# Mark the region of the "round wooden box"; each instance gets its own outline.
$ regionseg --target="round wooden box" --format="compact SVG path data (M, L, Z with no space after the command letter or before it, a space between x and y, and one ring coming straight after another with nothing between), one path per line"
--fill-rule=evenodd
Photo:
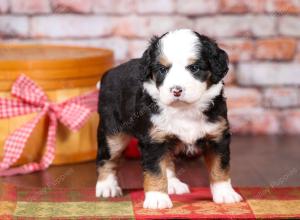
M58 103L72 97L80 95L90 91L95 90L97 81L100 79L104 72L113 66L113 54L111 50L102 49L58 46L16 45L0 45L0 97L10 97L10 90L14 82L20 74L25 74L43 88L51 101ZM55 157L53 164L64 164L85 161L95 159L97 147L96 138L96 133L98 121L98 116L95 112L83 127L78 132L72 132L62 125L58 124ZM21 157L14 165L19 165L34 161L40 161L43 154L48 126L48 120L46 116L39 123L28 140L24 151ZM6 119L0 119L0 161L3 157L3 146L5 140L10 133L34 117L37 114L30 114Z

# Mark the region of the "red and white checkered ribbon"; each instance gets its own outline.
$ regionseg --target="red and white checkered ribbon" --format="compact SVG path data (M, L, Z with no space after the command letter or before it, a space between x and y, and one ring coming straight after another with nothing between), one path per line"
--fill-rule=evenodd
M98 91L94 91L80 96L75 97L58 104L50 102L42 89L30 79L24 75L21 75L14 84L11 92L17 99L0 98L0 118L7 118L37 112L37 116L9 135L4 144L4 155L3 160L0 164L0 176L8 176L18 174L24 174L45 169L52 163L55 153L57 123L60 122L72 130L77 130L81 128L92 112L97 111ZM46 113L50 119L49 124L48 133L44 155L39 163L34 162L14 168L10 168L20 157L28 139L39 121Z

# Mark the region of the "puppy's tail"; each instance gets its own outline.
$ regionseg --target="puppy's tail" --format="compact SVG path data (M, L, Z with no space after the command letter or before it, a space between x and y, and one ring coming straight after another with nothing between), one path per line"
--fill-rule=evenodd
M100 85L101 87L100 82L99 80L96 85L96 87L99 91L100 89Z

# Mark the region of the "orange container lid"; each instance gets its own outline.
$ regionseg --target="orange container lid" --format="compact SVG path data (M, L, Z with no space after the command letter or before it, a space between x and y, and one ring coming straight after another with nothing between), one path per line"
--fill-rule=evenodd
M0 44L0 91L5 91L10 90L12 84L21 73L25 74L47 90L63 88L69 88L87 86L91 86L95 84L107 70L113 66L113 52L107 49L87 48L79 47L44 45L14 45Z

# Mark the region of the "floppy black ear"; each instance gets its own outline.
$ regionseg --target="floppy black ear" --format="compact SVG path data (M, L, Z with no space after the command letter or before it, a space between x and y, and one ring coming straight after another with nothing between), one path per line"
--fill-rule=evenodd
M210 57L209 56L209 61L212 74L211 77L212 82L215 83L219 82L227 73L229 69L228 66L228 57L227 53L223 50L219 48L216 49L216 54Z
M157 53L159 48L158 41L159 43L159 37L155 36L153 36L150 41L148 47L144 52L141 59L141 79L144 81L150 78L151 76L151 65L155 59L156 55L156 51Z
M229 69L228 66L229 61L227 53L223 50L219 48L217 44L212 40L207 37L201 35L200 40L201 38L202 48L202 56L206 58L211 72L212 73L211 78L212 83L216 83L220 81L227 73Z

